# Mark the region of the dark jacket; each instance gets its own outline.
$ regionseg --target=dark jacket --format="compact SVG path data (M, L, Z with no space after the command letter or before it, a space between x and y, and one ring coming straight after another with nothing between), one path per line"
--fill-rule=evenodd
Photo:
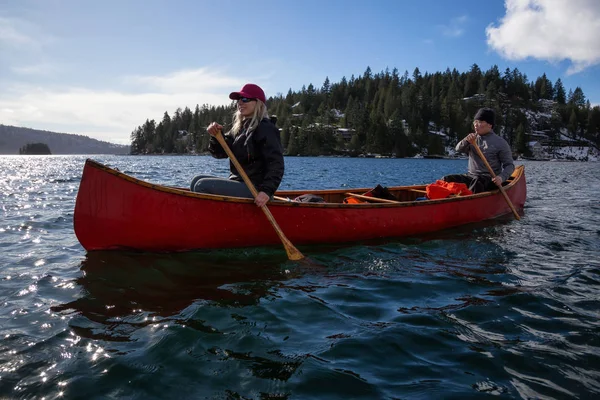
M279 130L269 119L265 118L259 124L255 130L249 134L244 128L235 138L229 133L224 135L225 140L240 164L254 185L258 192L264 192L271 197L280 185L284 172L284 159ZM226 158L227 154L215 138L211 136L208 149L215 158ZM244 182L230 160L230 179Z

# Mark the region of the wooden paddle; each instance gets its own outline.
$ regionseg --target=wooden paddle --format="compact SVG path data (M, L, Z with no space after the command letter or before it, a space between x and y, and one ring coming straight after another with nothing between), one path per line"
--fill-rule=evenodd
M496 176L493 170L475 140L472 143L477 153L486 166L492 177L493 180ZM504 197L507 203L511 209L516 219L520 221L520 217L518 213L507 194L502 186L498 187Z
M263 205L261 208L278 235L286 251L288 258L295 261L303 259L305 256L297 249L294 246L287 238L279 226L266 205ZM215 136L215 137L227 154L255 199L257 198L258 192L231 150L227 144L220 130Z

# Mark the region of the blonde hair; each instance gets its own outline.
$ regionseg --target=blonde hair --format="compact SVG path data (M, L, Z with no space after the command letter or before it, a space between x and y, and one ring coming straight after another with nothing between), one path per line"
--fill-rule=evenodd
M256 105L253 114L249 123L246 128L249 133L256 129L256 128L263 118L268 118L268 113L266 105L260 100L256 99ZM233 115L233 126L230 132L234 137L241 132L244 126L245 119L237 108Z

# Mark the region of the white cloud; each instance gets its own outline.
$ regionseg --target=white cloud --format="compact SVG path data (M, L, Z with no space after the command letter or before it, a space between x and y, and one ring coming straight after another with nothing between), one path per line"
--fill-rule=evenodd
M124 79L128 83L135 83L167 93L194 93L222 87L233 86L241 86L239 79L226 76L221 74L217 71L212 71L207 68L200 68L198 69L191 69L179 71L163 76L135 76Z
M94 90L76 87L57 89L14 84L8 90L0 92L0 120L3 124L29 127L49 130L48 126L61 126L60 132L81 134L103 140L121 143L129 143L130 133L147 119L160 120L165 110L171 115L179 107L193 107L197 104L223 105L229 104L228 93L241 87L243 80L202 68L197 70L188 70L172 73L163 77L157 76L148 77L138 76L136 82L149 84L146 91L134 93L112 90Z
M442 32L445 36L452 37L459 37L463 35L465 31L464 27L467 25L468 17L465 15L459 17L453 18L448 25L444 25L440 26Z
M488 45L504 57L511 60L522 60L530 57L553 62L570 60L572 64L566 73L571 74L580 72L586 68L600 63L600 4L600 0L505 0L506 14L501 20L499 26L489 25L486 30Z

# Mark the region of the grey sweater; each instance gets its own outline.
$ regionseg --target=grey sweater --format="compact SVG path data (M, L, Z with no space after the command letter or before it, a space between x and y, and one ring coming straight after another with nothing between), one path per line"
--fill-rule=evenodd
M489 133L482 136L478 136L476 140L479 147L496 175L501 176L503 183L511 175L515 168L513 161L511 149L506 141L491 130ZM479 157L475 149L470 143L463 139L456 145L456 151L469 155L468 168L468 175L473 176L491 176L485 164Z

